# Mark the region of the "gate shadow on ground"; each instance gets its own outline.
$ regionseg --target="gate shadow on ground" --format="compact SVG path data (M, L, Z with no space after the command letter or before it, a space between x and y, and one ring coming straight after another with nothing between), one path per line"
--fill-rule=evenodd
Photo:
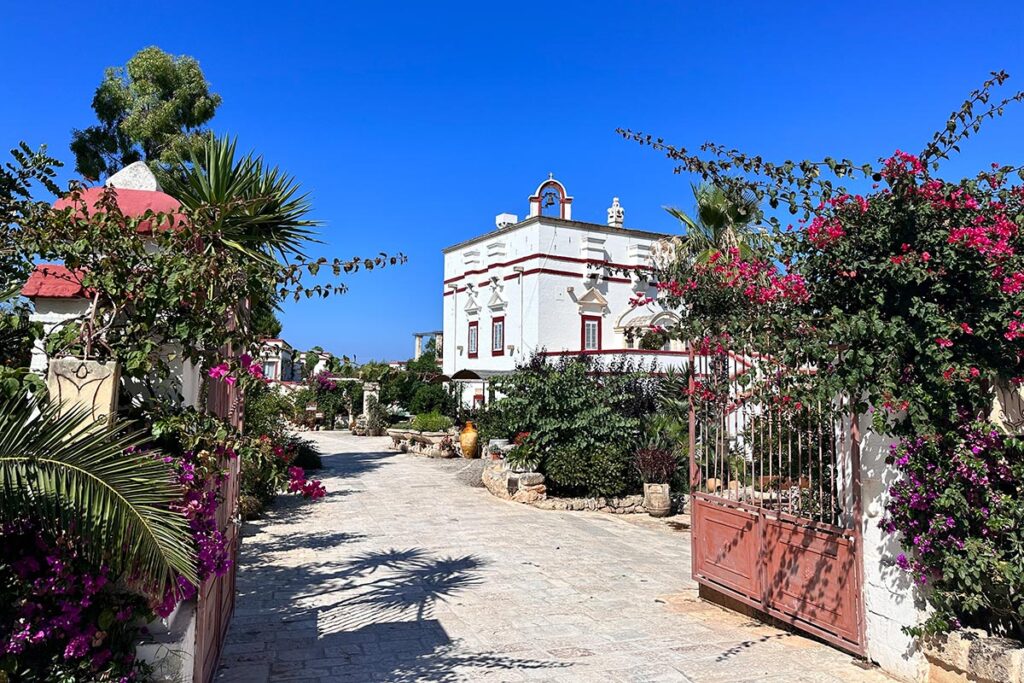
M361 553L344 562L308 563L297 566L276 565L268 554L280 549L279 541L296 548L313 547L320 543L346 543L356 539L346 534L292 534L287 537L264 539L250 544L252 552L239 575L240 595L240 607L250 601L259 614L259 626L240 627L239 632L270 631L279 645L287 644L287 650L310 652L309 660L302 663L303 668L314 670L329 666L328 673L343 680L432 681L474 680L490 670L562 669L572 664L510 657L488 651L476 651L459 640L451 638L434 614L438 605L480 585L484 560L474 555L443 558L418 547ZM234 662L224 660L222 669L229 674L232 665L245 665L244 657ZM289 675L300 673L297 666Z

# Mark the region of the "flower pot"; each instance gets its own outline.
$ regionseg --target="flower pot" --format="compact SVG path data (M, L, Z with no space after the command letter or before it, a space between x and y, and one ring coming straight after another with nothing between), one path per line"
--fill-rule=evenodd
M477 430L469 420L461 432L459 438L463 457L468 459L477 458L478 437L479 438Z
M671 511L670 484L644 483L644 506L648 512L652 517L664 517L669 515Z
M115 361L86 360L78 358L57 358L49 360L47 380L47 386L51 399L61 405L61 412L65 413L76 409L85 409L86 421L90 423L103 420L111 422L116 414L120 380L120 365Z

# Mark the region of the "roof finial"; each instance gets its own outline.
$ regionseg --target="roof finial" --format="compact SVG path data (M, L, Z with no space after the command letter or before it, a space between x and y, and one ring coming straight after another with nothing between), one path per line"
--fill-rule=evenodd
M620 205L618 197L614 197L612 205L607 211L608 218L607 223L610 227L622 228L624 224L624 208Z
M553 179L553 173L551 172L549 172L549 179Z

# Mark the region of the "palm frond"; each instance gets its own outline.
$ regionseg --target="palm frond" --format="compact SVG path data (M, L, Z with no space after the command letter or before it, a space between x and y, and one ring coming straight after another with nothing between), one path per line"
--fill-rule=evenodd
M194 543L185 516L168 508L182 496L169 467L150 453L129 452L142 441L142 433L129 433L122 427L90 426L82 429L85 411L74 410L61 413L58 406L37 400L10 399L0 405L0 521L7 522L27 516L39 520L44 528L71 530L81 540L83 553L98 563L106 563L114 572L134 580L161 596L178 574L197 584Z
M216 138L210 135L198 153L190 157L189 163L182 163L165 181L166 190L192 212L201 216L218 232L224 244L253 258L261 259L303 257L306 244L316 242L314 228L320 223L307 217L312 208L309 195L301 192L296 180L276 167L268 167L262 159L250 153L241 157L236 156L236 141L228 137Z

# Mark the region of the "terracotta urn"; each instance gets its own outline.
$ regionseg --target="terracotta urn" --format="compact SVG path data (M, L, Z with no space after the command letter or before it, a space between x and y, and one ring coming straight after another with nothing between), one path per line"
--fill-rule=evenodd
M664 517L670 514L671 508L670 485L657 483L644 483L644 506L651 517Z
M471 421L467 421L465 426L462 430L459 437L463 457L468 459L477 457L478 439L478 433Z

